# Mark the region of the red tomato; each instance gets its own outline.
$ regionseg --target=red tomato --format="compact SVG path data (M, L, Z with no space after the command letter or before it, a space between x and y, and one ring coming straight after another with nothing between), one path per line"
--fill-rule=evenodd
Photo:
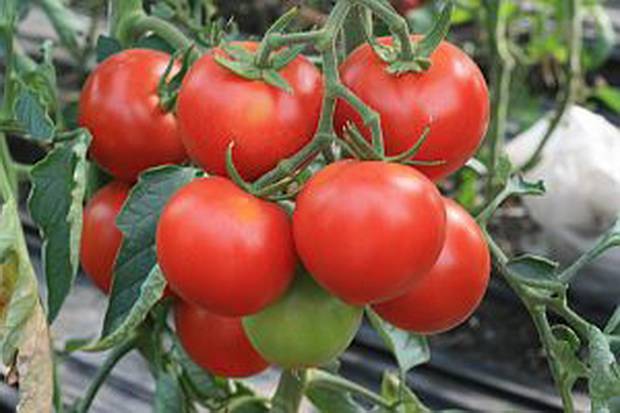
M347 303L362 305L386 300L401 294L430 270L440 253L445 235L445 213L440 194L434 184L416 170L402 165L379 162L342 161L329 166L310 179L298 197L293 219L293 232L298 253L309 272L323 287Z
M430 272L404 295L393 300L373 306L376 312L386 320L398 327L419 333L430 334L442 332L453 328L465 321L479 305L487 288L490 272L490 255L484 235L472 217L459 205L448 199L444 199L447 213L446 240L443 249L437 262Z
M393 0L392 2L401 14L407 14L411 10L417 9L423 6L425 0Z
M185 145L192 159L210 173L226 176L225 157L226 151L231 141L235 143L233 154L236 167L245 179L253 180L275 167L279 161L294 154L311 140L317 127L322 100L322 75L306 58L300 56L279 72L294 91L289 93L260 81L247 80L224 68L215 61L214 54L225 55L222 50L216 49L196 62L185 78L179 95L178 106L178 115ZM251 42L236 44L254 51L258 44Z
M226 377L247 377L260 373L268 367L268 363L262 358L252 346L243 329L240 318L232 318L219 316L178 299L174 309L176 331L183 347L193 361L201 367L215 375Z
M93 139L90 149L90 154L97 163L117 178L128 181L134 181L139 173L145 169L158 165L170 163L180 163L186 159L186 153L181 140L175 115L162 110L157 92L157 86L169 62L170 56L162 52L150 50L133 49L124 51L112 56L99 65L90 75L85 84L80 97L79 110L79 123L91 132Z
M374 52L368 44L362 45L347 58L341 67L342 82L352 90L355 94L380 115L387 155L396 155L404 152L416 143L426 127L430 126L430 135L414 159L430 161L445 161L442 165L416 167L432 180L436 181L456 171L476 152L486 132L489 115L489 100L487 87L483 76L476 64L462 51L448 42L442 42L431 57L432 66L425 73L409 73L398 76L387 73L387 66ZM370 142L371 132L363 123L358 113L345 102L339 101L335 117L335 129L340 133L348 121L352 121ZM382 38L381 43L392 44L391 38Z
M158 225L156 239L158 260L172 290L185 300L196 304L216 314L226 316L243 316L258 312L283 294L293 277L296 263L290 220L286 213L276 205L259 199L243 191L226 178L212 177L195 180L178 191L164 208Z
M106 293L109 293L113 272L114 262L122 240L122 234L115 224L116 219L129 193L130 186L122 182L115 181L100 189L90 200L84 210L80 255L82 266L85 272L100 289Z

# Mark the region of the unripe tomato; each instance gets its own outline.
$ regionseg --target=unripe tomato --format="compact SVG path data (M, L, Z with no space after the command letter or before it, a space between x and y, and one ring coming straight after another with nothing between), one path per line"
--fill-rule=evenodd
M226 176L225 155L230 142L234 142L233 159L241 175L248 180L253 180L275 167L279 161L294 154L310 141L317 127L321 107L323 86L321 73L306 58L299 56L279 72L292 88L291 93L261 81L248 80L233 73L216 62L214 56L226 54L220 49L215 49L195 63L185 78L179 95L178 114L184 142L191 158L208 172ZM255 50L258 44L254 42L235 43L249 50Z
M158 84L169 63L170 56L165 53L152 50L130 49L111 56L94 69L88 78L81 93L79 107L79 123L90 130L93 138L89 153L97 163L117 178L128 181L134 181L140 172L150 167L170 163L180 163L186 159L186 153L181 140L175 115L162 109L157 92Z
M438 260L430 272L404 295L395 299L373 306L376 312L387 321L398 327L419 333L428 334L439 333L453 328L465 321L479 305L487 288L490 272L490 255L484 235L472 217L460 206L453 201L445 198L447 215L445 244Z
M363 311L361 307L347 305L318 286L315 281L304 272L299 271L292 286L282 298L259 313L248 317L243 318L243 326L253 346L266 360L283 368L297 368L317 366L324 364L334 359L344 352L353 339L360 325Z
M489 116L489 96L484 77L477 66L465 53L455 46L443 41L431 56L431 67L423 73L408 73L397 76L387 72L387 64L380 59L366 42L353 52L342 65L340 71L343 83L380 115L387 155L401 154L414 145L422 135L426 126L430 127L430 135L414 159L429 161L444 161L442 165L416 167L435 182L458 170L476 152L486 132ZM340 134L347 122L352 121L370 142L371 134L356 111L345 102L339 101L335 117L335 128ZM384 44L392 44L392 38L383 38L379 41Z
M157 229L156 240L158 261L171 289L185 300L201 306L210 312L225 316L242 316L257 312L278 298L286 289L294 274L296 260L289 216L276 205L259 199L245 192L227 179L219 177L196 179L179 190L170 200L162 212Z
M122 234L116 225L116 219L127 197L131 187L124 182L114 181L100 189L90 200L84 210L80 254L82 266L85 272L103 292L108 293L110 289L114 264L122 239Z
M383 301L401 294L411 285L420 280L433 266L442 248L445 232L445 213L441 197L435 185L417 170L403 165L377 162L341 161L330 165L310 179L298 197L293 219L293 232L298 253L309 272L323 287L346 302L359 305Z
M232 318L219 316L184 301L176 300L174 310L175 325L177 334L183 347L193 361L201 367L215 375L226 377L247 377L260 373L268 367L268 363L258 354L249 341L243 329L240 318Z

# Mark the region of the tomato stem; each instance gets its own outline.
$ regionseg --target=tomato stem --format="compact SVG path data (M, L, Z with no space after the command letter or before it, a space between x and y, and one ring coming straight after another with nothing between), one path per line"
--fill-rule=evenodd
M77 413L84 413L88 411L92 403L100 388L107 378L117 363L127 354L135 348L138 339L138 335L134 335L118 347L114 348L99 370L88 388L84 397L78 401L75 411Z
M302 369L297 370L284 370L281 375L276 392L273 398L270 413L293 413L298 411L303 397L306 381L306 370Z

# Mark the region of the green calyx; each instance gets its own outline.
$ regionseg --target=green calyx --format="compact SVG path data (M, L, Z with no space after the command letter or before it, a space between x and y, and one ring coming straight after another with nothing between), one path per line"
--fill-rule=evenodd
M222 49L228 56L215 54L214 58L217 63L239 76L249 80L261 80L288 93L293 93L292 88L279 72L282 69L298 57L305 47L303 44L291 46L276 52L270 42L273 36L281 33L297 17L299 12L298 8L294 7L277 20L267 32L255 53L237 44L223 44Z
M367 40L379 58L388 64L387 72L397 76L406 73L420 73L429 69L431 65L430 57L446 36L450 27L453 4L449 0L444 7L438 19L428 33L424 35L422 39L412 44L412 56L409 57L405 50L408 50L402 42L403 36L394 36L393 45L382 45L369 35ZM407 35L408 42L413 42Z

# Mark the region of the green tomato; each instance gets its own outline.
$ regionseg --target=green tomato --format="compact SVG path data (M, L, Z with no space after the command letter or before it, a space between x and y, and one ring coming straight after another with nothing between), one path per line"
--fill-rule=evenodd
M304 271L297 274L293 284L284 296L261 312L244 318L243 325L254 348L269 362L284 368L297 368L323 365L342 354L352 341L361 323L363 308L348 305L324 290Z

